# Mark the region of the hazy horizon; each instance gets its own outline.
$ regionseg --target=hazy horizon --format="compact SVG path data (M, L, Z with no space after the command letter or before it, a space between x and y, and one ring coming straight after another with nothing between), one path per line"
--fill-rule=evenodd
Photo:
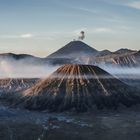
M84 41L86 43L92 47L98 50L102 50L107 49L111 51L114 51L122 48L126 48L135 50L139 50L140 42L140 38L139 36L140 30L139 26L140 22L140 1L138 0L80 0L76 1L72 0L71 1L65 0L14 0L2 0L0 3L0 14L1 18L0 27L0 53L9 53L9 52L18 54L22 53L27 54L43 57L48 55L54 52L74 39L78 39L78 35L81 30L85 31L86 37Z
M43 58L48 56L61 48L69 43L71 42L68 42L67 44L63 45L60 47L57 48L59 49L55 48L57 49L49 53L44 54L46 53L43 54L45 55L38 55L34 53L30 53L26 52L28 53L25 52L21 53L23 52L10 51L4 52L0 52L0 54L9 53L18 54L16 55L24 54L31 55L37 57ZM117 48L119 49L114 50L116 49L112 50L109 50L108 48L109 51L113 52L117 51L121 49L130 49L128 48ZM97 50L97 49L96 47L90 46L91 45L86 42L82 41L83 42L85 43L91 47ZM140 49L138 50L134 49L136 50L132 49L131 50L135 51L139 51ZM104 51L102 50L98 50L99 51ZM106 49L104 49L104 50L108 50Z

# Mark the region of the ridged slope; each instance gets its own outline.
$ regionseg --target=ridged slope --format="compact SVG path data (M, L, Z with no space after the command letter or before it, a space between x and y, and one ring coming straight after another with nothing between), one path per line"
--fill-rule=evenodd
M139 97L137 93L133 93L133 90L122 82L112 76L103 70L98 67L89 65L74 65L68 64L70 65L65 65L61 67L49 76L47 79L43 80L31 88L30 88L22 93L22 96L17 103L18 105L22 105L26 108L31 109L42 110L46 109L50 111L56 111L75 110L80 112L85 111L92 109L93 106L97 106L98 109L107 108L116 108L121 104L128 106L130 106L133 104L137 103L139 101Z

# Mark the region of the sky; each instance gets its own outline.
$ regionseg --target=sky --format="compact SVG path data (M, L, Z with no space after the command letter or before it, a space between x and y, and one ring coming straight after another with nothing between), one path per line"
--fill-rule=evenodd
M46 56L62 47L74 39L77 39L81 30L85 31L86 36L84 42L95 48L99 50L109 49L109 50L113 51L117 50L121 48L127 48L136 50L140 50L140 0L0 0L0 53L5 53L9 52L16 53L25 53L34 55L42 57Z

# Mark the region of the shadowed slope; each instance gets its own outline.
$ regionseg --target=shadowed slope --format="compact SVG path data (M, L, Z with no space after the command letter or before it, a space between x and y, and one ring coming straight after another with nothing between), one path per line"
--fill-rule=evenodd
M47 109L50 111L58 111L71 110L71 109L75 110L79 112L86 111L93 108L96 105L98 109L101 109L105 107L108 108L117 108L119 104L122 104L128 107L138 102L139 100L139 96L135 93L133 93L131 88L112 76L103 70L98 67L89 65L74 65L68 64L70 65L65 65L61 67L56 71L50 75L47 79L43 80L31 88L22 93L22 97L20 99L16 104L21 105L29 109L35 109L42 110Z

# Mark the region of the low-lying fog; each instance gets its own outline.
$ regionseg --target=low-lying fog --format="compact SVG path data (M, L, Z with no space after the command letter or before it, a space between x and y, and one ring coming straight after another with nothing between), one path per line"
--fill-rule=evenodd
M119 77L120 78L133 79L131 78L136 79L140 79L140 67L123 67L115 66L107 65L109 66L101 65L100 67L111 74Z
M55 66L47 64L45 66L44 64L40 65L26 63L26 61L6 60L0 60L0 78L44 78L48 76L58 68L61 66ZM129 78L140 79L140 67L135 68L121 67L114 66L108 65L109 66L101 65L100 66L101 68L105 70L111 74L119 77L120 78ZM107 78L106 76L105 78Z
M7 77L14 78L41 78L46 77L58 68L58 66L53 66L48 64L45 65L41 64L43 65L30 64L26 64L26 62L22 61L6 60L8 61L2 60L4 61L0 61L0 78L9 78Z

